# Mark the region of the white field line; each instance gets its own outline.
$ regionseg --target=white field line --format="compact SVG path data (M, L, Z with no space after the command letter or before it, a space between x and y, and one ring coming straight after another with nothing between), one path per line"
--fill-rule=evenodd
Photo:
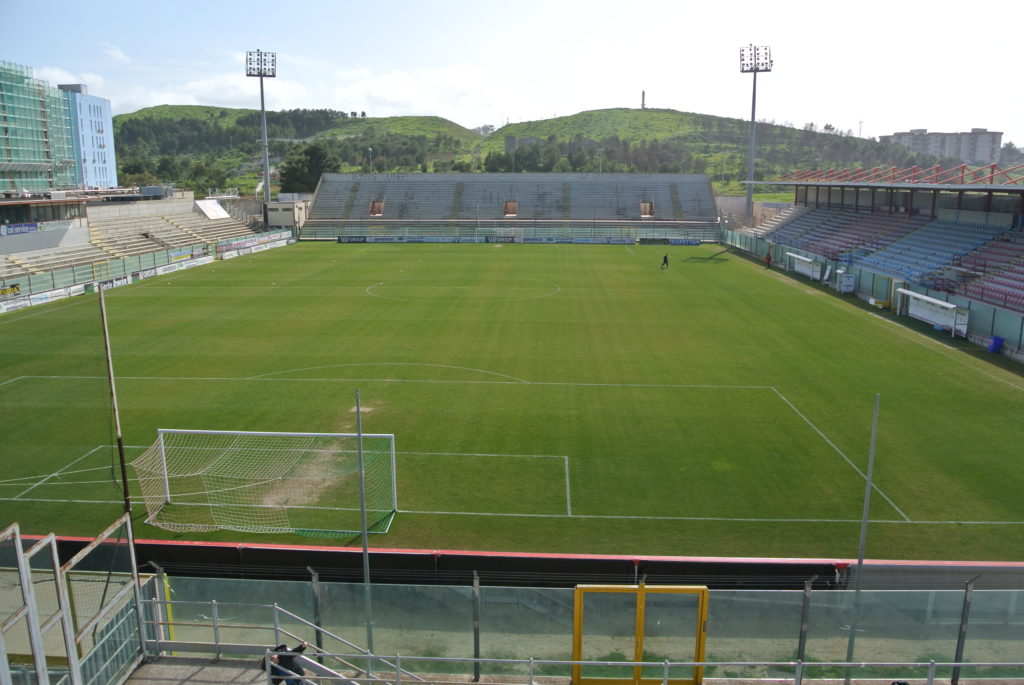
M103 449L104 445L99 445L78 458L69 463L57 471L43 478L43 479L32 485L14 497L13 499L19 499L32 490L42 485L51 479L58 476L64 471L80 461L87 458L97 451Z
M967 362L973 358L961 352L951 345L929 338L924 335L908 329L899 322L890 320L875 313L870 314L877 321L889 324L897 328L899 336L909 341L927 348L952 361L965 366L978 373L1005 384L1018 391L1024 391L1024 386L1009 379L993 373L983 366Z
M571 492L571 487L569 467L569 456L565 455L514 454L478 453L434 452L406 451L398 451L395 455L450 456L455 456L513 458L526 458L559 459L563 460L564 470L565 492L565 499L567 516L572 516Z
M16 318L0 318L0 325L14 323L26 319L44 315L57 311L60 311L75 306L80 303L76 301L59 307L55 307L50 309L38 310L23 315Z
M571 506L571 483L569 473L569 456L563 455L514 454L402 451L397 455L495 457L562 459L564 464L567 514L544 514L477 512L434 510L397 510L402 514L537 518L564 518L618 520L707 521L771 523L860 523L860 519L800 518L756 518L635 515L597 515L573 514ZM70 466L98 450L113 447L110 445L100 445L57 472L51 474L24 492L14 497L0 497L0 502L8 501L50 503L122 504L122 500L75 500L48 498L25 498L24 494L53 477L106 469L109 467L98 467L73 471L65 470ZM870 520L871 523L888 523L926 525L994 525L1009 526L1024 525L1024 521L914 521L904 516L903 522L888 519ZM317 507L301 506L288 508L356 511L345 507ZM63 483L67 485L80 485L109 482L103 481L79 481ZM178 504L189 506L209 506L205 504L178 502ZM222 490L243 489L252 485L228 487ZM279 505L249 505L258 508L273 508ZM148 446L125 446L130 449L144 449ZM29 476L5 482L25 479ZM192 495L205 493L186 493Z
M952 361L967 367L976 372L1005 384L1018 391L1024 391L1024 385L1008 378L997 375L988 370L984 363L972 363L973 358L960 352L952 346L932 339L923 334L907 328L898 322L887 319L874 312L865 312L833 296L822 292L822 302L842 310L855 316L859 314L868 314L868 321L873 321L890 324L896 328L899 337L927 348ZM795 280L779 277L779 281L795 288L803 288L803 284ZM812 295L818 291L811 291Z
M527 458L544 458L569 459L564 455L522 454L483 453L434 452L412 451L397 451L396 455L446 456L460 456L483 457L504 457Z
M368 366L409 366L450 369L466 371L505 378L520 383L529 383L529 381L508 375L486 370L467 367L440 364L420 363L413 363L369 362L367 363L355 363L326 365L266 373L248 377L252 379L264 378L286 374L297 373L329 368L363 367Z
M39 479L47 479L59 475L65 476L69 475L109 470L109 466L92 467L84 469L78 469L71 471L65 470L75 462L68 464L57 472L49 474L30 476L25 476L8 479L0 479L0 486L4 485L15 484L19 482L29 481L30 482ZM93 452L100 449L114 448L114 445L99 445L91 451ZM134 446L126 445L125 449L148 449L148 446ZM79 483L79 481L74 481L73 484ZM105 480L100 482L109 482Z
M19 380L26 378L25 376L21 376L13 378L12 378L0 383L0 387L4 386L8 384L13 383Z
M564 461L566 495L567 515L572 516L571 495L569 465L569 456L563 457Z
M865 473L855 465L841 449L837 446L808 418L802 413L776 388L772 386L772 390L802 419L852 468L867 482L867 477ZM872 489L880 495L905 521L910 522L911 520L895 503L895 502L878 487L876 483L872 482Z
M618 520L687 521L770 523L844 523L853 524L860 523L860 519L804 518L752 518L730 517L668 516L636 515L602 515L556 514L505 513L483 512L413 510L398 509L399 514L501 517L533 518L582 519ZM869 519L871 524L924 525L987 525L1024 526L1024 521L925 521L882 519Z
M859 523L860 519L760 518L689 517L613 515L541 514L435 511L398 509L398 513L408 515L436 515L498 517L578 519L688 521L766 523L809 523L813 524L828 523ZM906 521L869 519L871 524L919 525L1024 526L1024 521ZM45 498L26 498L0 497L0 502L66 503L85 504L123 505L123 500L76 500ZM210 506L191 503L176 503L183 506ZM298 507L304 509L315 508L331 510L338 510L338 508L308 507ZM278 508L277 505L260 505L262 506ZM344 507L343 511L356 511Z
M677 389L770 390L773 386L757 385L674 384L656 383L599 383L544 381L537 382L520 379L505 381L479 380L398 379L390 378L356 377L334 378L273 378L260 376L248 377L234 377L118 376L117 381L162 381L229 382L313 382L318 383L341 382L408 383L441 384L479 384L524 385L560 387L650 388ZM73 380L106 380L106 376L50 375L21 376L21 378L28 379Z
M631 248L632 247L626 246L627 251L629 251L631 255L635 256L635 254Z

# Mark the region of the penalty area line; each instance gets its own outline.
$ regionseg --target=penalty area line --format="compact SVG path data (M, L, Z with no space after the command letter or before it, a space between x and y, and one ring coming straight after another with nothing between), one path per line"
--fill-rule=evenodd
M98 445L83 455L69 463L57 471L45 477L14 497L13 499L19 499L34 489L44 484L51 479L57 477L72 466L77 463L87 458L99 450L104 449L104 445Z
M822 431L776 388L773 386L771 389L809 426L852 468L867 482L867 475L857 467L847 455L825 435ZM912 521L895 503L885 492L880 489L876 483L872 482L871 486L905 521L910 522Z
M569 459L564 455L522 454L484 453L468 453L446 452L402 451L397 451L396 455L442 456L458 456L481 457L499 457L522 458L542 458Z
M567 515L572 516L571 495L569 467L569 460L568 456L563 457L564 461L566 496Z
M762 518L678 516L630 515L549 514L448 511L414 510L398 509L397 514L421 515L470 516L493 517L527 518L578 519L623 520L679 521L716 522L775 523L809 523L813 524L826 523L860 524L861 519L805 518ZM926 521L883 519L869 519L870 524L925 525L975 525L1024 526L1024 521L965 521L961 520L939 521Z

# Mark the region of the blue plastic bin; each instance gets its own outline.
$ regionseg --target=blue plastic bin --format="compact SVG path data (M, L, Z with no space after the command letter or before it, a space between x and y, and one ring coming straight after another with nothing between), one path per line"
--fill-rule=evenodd
M987 350L991 353L998 353L1000 350L1004 342L1004 339L1000 337L992 337L989 345Z

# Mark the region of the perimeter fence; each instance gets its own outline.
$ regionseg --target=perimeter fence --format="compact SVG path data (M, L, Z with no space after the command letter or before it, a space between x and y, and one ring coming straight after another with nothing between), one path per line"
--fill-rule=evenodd
M164 616L154 631L165 650L178 650L172 644L194 645L190 650L231 654L235 644L275 644L304 640L328 652L358 655L347 648L372 641L376 657L400 658L404 668L419 674L442 672L461 677L483 673L571 676L574 630L581 629L584 662L631 662L637 637L637 614L630 598L621 605L606 602L588 607L586 620L577 623L574 588L550 588L373 584L371 601L362 583L163 577L163 595L146 615ZM954 663L963 663L969 677L1024 678L1024 590L810 590L709 590L704 677L737 678L795 678L798 660L807 678L842 677L847 662L858 661L857 678L926 678L933 661L932 676L950 679ZM672 608L647 606L643 628L643 661L656 662L645 669L656 679L665 660L696 662L693 642L702 627L684 604ZM621 676L632 667L617 663L597 670L610 677ZM852 631L853 658L847 656Z
M299 240L342 240L342 242L357 242L344 239L367 238L358 242L383 242L383 238L391 238L395 242L461 242L518 242L618 243L631 244L648 240L684 239L717 242L721 236L720 225L714 221L636 221L596 219L590 221L568 220L513 219L391 220L376 219L308 220L299 232Z

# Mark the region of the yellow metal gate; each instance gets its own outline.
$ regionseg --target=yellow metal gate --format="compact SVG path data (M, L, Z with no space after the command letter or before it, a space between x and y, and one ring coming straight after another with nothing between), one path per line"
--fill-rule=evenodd
M703 586L650 586L641 585L582 585L575 588L574 605L573 661L616 662L700 662L704 660L708 606L708 589ZM617 667L576 665L572 669L573 685L636 685L661 683L665 676L664 667L638 666ZM703 667L674 667L669 674L668 682L674 685L701 685Z

